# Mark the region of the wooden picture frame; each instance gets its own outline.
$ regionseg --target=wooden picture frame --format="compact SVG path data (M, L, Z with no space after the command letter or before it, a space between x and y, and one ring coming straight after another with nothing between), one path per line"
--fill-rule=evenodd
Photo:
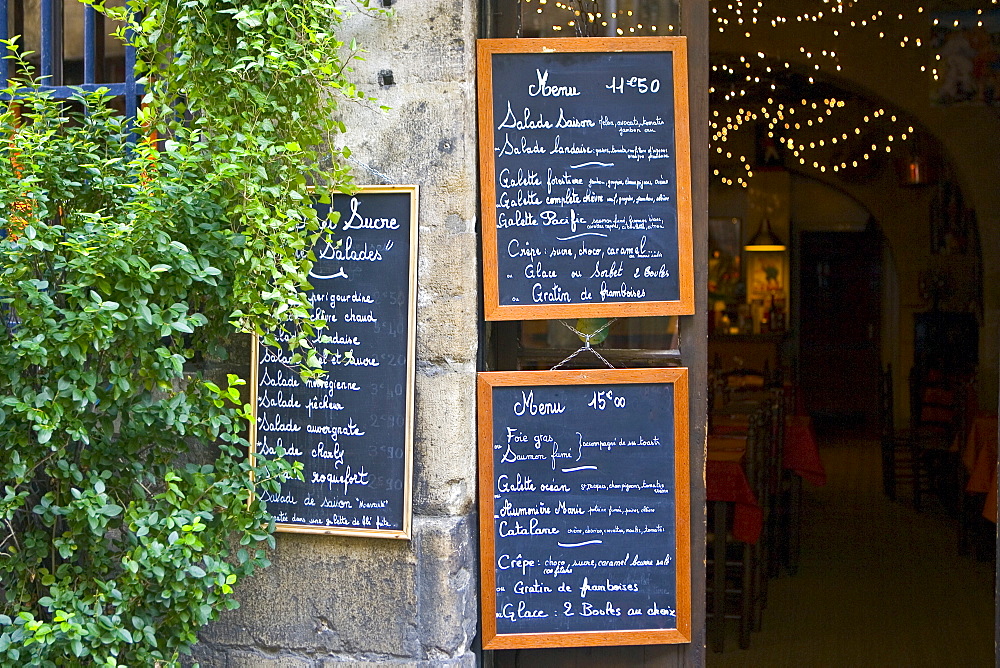
M331 323L319 332L314 346L323 358L328 378L310 385L301 381L295 368L280 361L280 351L264 347L255 335L252 342L250 391L253 414L249 437L252 457L261 451L273 456L278 445L305 464L305 481L286 481L277 497L267 498L268 509L276 519L276 531L409 540L412 533L413 439L417 276L418 186L399 186L363 186L353 195L335 194L330 205L316 204L324 232L315 246L316 261L310 274L314 313ZM329 223L328 211L341 212L338 222Z
M688 370L684 368L655 369L493 372L478 375L480 557L482 647L489 650L499 649L687 643L691 641L690 491Z
M695 312L686 37L679 37L488 39L478 41L478 91L485 320L515 320L691 314Z

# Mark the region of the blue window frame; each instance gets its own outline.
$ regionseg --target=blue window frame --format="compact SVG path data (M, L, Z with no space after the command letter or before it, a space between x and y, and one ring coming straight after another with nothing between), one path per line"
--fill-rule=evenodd
M7 39L14 35L22 35L19 43L24 51L35 51L29 58L45 85L57 98L70 98L80 89L91 91L104 87L121 100L120 110L130 119L134 119L142 87L137 84L135 74L135 49L110 36L115 26L100 13L76 0L0 0L0 37ZM3 58L0 62L0 81L6 86L12 62Z

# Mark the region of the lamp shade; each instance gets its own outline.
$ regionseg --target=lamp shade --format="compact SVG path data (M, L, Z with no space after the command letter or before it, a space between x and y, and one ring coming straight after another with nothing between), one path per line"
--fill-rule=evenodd
M773 231L771 228L769 219L763 219L758 230L744 247L748 251L782 251L786 250L786 246Z

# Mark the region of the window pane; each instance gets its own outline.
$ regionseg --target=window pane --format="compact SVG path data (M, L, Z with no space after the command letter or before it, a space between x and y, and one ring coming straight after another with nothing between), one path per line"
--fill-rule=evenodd
M631 349L670 350L677 349L677 316L655 317L607 319L601 318L531 321L522 321L521 342L525 349L552 349L575 350L583 345L584 335L592 334L592 346L605 349Z
M673 0L520 0L521 14L521 37L621 36L662 35L674 35L678 25L678 1Z

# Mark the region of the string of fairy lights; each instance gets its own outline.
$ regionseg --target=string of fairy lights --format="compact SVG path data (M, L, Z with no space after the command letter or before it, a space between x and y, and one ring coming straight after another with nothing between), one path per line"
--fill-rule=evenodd
M651 15L648 10L625 8L620 11L614 9L587 11L587 3L577 2L564 2L558 0L521 0L529 13L544 15L548 23L545 27L556 35L566 33L578 33L581 22L602 29L601 33L607 35L629 36L645 34L664 35L674 34L678 28L674 22L661 23L657 20L643 22L643 15ZM607 5L615 6L627 3L611 2ZM563 22L554 22L558 18Z
M847 101L827 97L821 102L802 99L798 107L768 97L767 104L751 109L740 108L735 114L722 115L713 110L711 121L713 154L731 161L730 168L713 168L713 175L725 185L748 187L753 173L751 160L728 147L751 121L764 123L767 140L788 151L790 160L803 168L821 172L843 172L884 157L914 141L914 127L904 119L862 100ZM902 34L908 26L926 25L928 30L941 24L939 18L916 16L930 14L925 6L917 6L905 12L892 12L881 9L865 11L865 3L825 0L826 9L796 15L768 14L764 0L734 0L712 6L718 32L741 31L744 37L751 38L761 29L793 29L796 24L809 23L828 29L830 38L822 41L833 44L835 39L853 37L861 31L868 31L867 37L892 40L903 50L926 47L931 41L927 35ZM715 101L726 103L759 97L761 86L776 90L772 73L793 69L808 72L807 82L814 85L825 71L841 72L843 68L835 49L822 50L803 45L798 47L797 65L757 51L756 58L773 63L763 67L751 64L752 59L742 55L737 62L717 62L712 65L715 80L729 83L724 90L717 84L710 89ZM940 54L935 54L935 66L920 65L920 72L930 71L932 82L941 80ZM820 136L817 129L825 120L838 127L838 132ZM983 28L985 9L975 10L974 26ZM803 122L805 112L819 108L822 113ZM951 25L942 28L960 28L960 20L952 18Z
M981 28L1000 0L992 0L975 10L937 14L924 5L908 6L903 11L886 9L886 3L873 0L816 0L817 9L797 14L786 14L776 0L714 0L711 9L715 31L754 40L754 45L776 41L762 31L782 31L780 43L794 43L799 39L826 44L828 49L799 44L793 59L754 48L753 54L714 59L711 65L710 106L710 149L718 166L712 174L724 185L748 188L755 162L747 153L747 135L763 125L767 143L780 149L803 169L835 173L853 169L907 147L916 140L913 123L869 101L848 96L824 95L820 88L826 75L844 72L838 51L827 46L841 39L875 38L908 50L927 50L935 44L933 30L943 34L956 29ZM576 0L521 0L527 15L547 34L655 35L677 34L676 11L661 13L669 18L665 24L657 19L658 7L669 4L636 0L604 0L599 3ZM941 83L947 65L940 52L928 52L925 63L919 65L920 72L929 75L928 88ZM818 90L796 102L789 102L786 88L781 82L793 74Z
M770 95L766 104L752 109L741 108L734 114L723 115L713 110L711 121L713 154L730 161L731 168L715 168L712 173L722 184L747 187L753 174L752 162L738 151L728 148L746 126L763 121L767 140L788 151L801 167L822 173L849 170L885 156L915 140L915 128L904 119L864 100L847 101L827 97L820 103L803 99L799 109ZM883 9L865 10L873 3L824 0L825 9L794 15L767 13L773 2L734 0L726 3L718 2L712 8L716 30L721 33L732 31L746 38L756 37L759 30L785 30L794 40L796 24L811 23L814 29L810 34L815 38L815 28L827 28L831 39L819 40L828 43L841 38L856 38L864 30L865 37L892 40L902 49L921 49L933 42L928 35L903 34L909 26L924 25L931 29L983 28L986 10L980 7L967 17L950 19L950 25L942 24L942 18L930 17L927 7L917 6L902 12ZM743 55L738 62L717 62L712 65L714 80L729 84L723 89L718 83L709 89L714 102L731 103L760 97L762 87L776 91L773 73L794 69L808 72L807 82L814 85L825 72L841 72L843 68L836 50L813 48L802 44L796 64L757 51L758 59L772 63L762 67ZM932 65L920 65L920 72L930 72L931 82L940 82L943 75L942 55L936 53ZM839 132L820 137L816 129L826 120L834 121ZM794 114L823 107L821 114L804 122L794 119Z

